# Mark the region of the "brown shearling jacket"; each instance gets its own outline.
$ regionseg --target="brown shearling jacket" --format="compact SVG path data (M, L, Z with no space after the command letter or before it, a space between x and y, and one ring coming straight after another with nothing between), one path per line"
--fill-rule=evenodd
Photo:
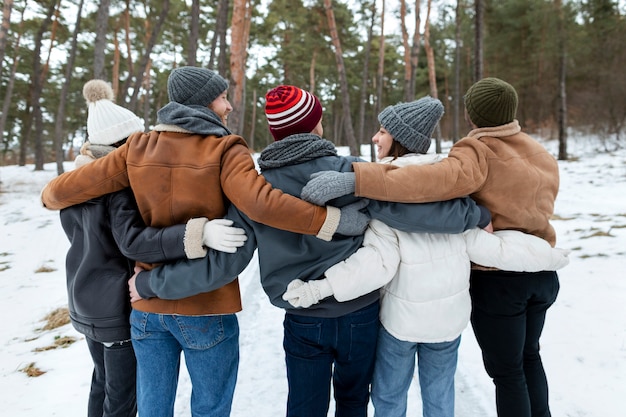
M297 233L314 234L329 241L338 224L338 209L328 209L310 204L272 188L257 171L249 149L243 138L233 135L221 137L196 135L166 124L166 130L132 134L126 143L108 155L84 166L60 175L47 184L41 192L42 203L49 209L61 209L131 186L144 221L148 226L161 227L183 223L195 217L220 218L224 216L230 202L255 221ZM132 307L142 311L166 314L200 315L233 313L242 310L238 282L234 281L218 290L179 300L164 300L156 298L135 302Z
M555 201L559 186L559 173L557 160L539 143L521 130L516 120L506 125L495 127L474 129L464 138L453 145L447 158L436 164L416 166L399 167L387 164L365 163L353 163L356 179L356 195L379 200L402 202L428 202L445 200L468 195L491 211L494 230L511 229L535 235L544 239L554 246L556 242L556 234L549 221L553 214Z

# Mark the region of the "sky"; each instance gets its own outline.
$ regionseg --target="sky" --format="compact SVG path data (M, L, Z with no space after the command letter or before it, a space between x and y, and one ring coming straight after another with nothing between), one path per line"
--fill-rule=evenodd
M626 209L626 149L610 152L599 151L604 145L592 139L577 138L569 143L570 161L560 161L561 184L553 221L558 235L557 246L571 250L570 264L559 272L561 289L555 305L549 310L541 343L542 355L549 381L552 415L563 417L622 417L626 408ZM14 417L33 417L50 416L81 417L85 415L92 368L85 340L69 324L53 330L43 330L45 316L56 309L67 306L64 265L68 242L61 228L58 213L41 208L38 194L45 183L56 176L55 164L46 164L44 171L35 172L32 165L0 167L0 313L5 320L0 328L0 402L3 415ZM232 417L273 417L284 415L287 390L282 343L283 311L271 305L260 287L256 257L240 277L244 310L239 314L241 359ZM457 417L495 417L494 387L483 368L480 352L469 325L462 335L456 379ZM186 370L182 367L176 403L176 417L189 415L190 384ZM418 384L415 377L409 392L409 417L422 415ZM64 348L44 349L63 337L77 338L76 342ZM46 373L31 378L20 370L32 363ZM543 144L556 156L557 142L550 141ZM335 412L331 402L330 416Z

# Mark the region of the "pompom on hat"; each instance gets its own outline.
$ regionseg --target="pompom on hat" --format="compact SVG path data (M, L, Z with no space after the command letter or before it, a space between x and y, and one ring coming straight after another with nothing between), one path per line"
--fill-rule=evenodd
M518 104L518 96L514 87L508 83L500 79L492 77L488 77L477 82L469 88L464 97L465 105L470 120L478 127L492 127L504 125L514 121Z
M96 145L112 145L136 132L143 132L145 128L143 120L138 117L131 111L112 102L114 95L111 86L103 80L97 79L86 82L83 88L83 95L88 105L87 129L89 142Z
M312 132L322 118L323 111L319 99L314 95L295 86L281 85L269 90L265 97L266 101L265 112L269 126L269 129L276 141L281 140L288 136L296 134L308 133Z
M381 125L390 133L392 137L410 151L417 153L425 154L430 147L432 134L437 124L444 113L444 107L440 100L427 96L408 103L401 103L387 107L378 115L378 119Z
M189 106L194 105L207 106L228 89L228 81L215 72L205 68L189 66L184 66L172 70L168 78L167 88L170 101Z

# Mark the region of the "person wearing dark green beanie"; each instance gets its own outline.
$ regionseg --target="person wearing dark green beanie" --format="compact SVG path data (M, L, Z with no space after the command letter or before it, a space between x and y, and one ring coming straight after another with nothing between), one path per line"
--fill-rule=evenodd
M481 80L470 87L464 97L465 106L467 115L472 124L479 128L486 127L492 127L504 125L514 121L518 104L518 96L516 91L513 86L506 82L497 78L489 77Z
M559 168L556 159L540 143L524 132L515 118L518 96L512 85L501 79L490 77L481 80L470 87L465 96L466 115L473 129L465 137L454 144L445 159L437 164L403 167L370 163L353 163L353 173L320 173L303 188L301 196L306 200L319 204L327 199L337 198L348 190L358 196L377 200L415 203L445 200L468 195L491 212L494 230L518 230L542 238L552 246L556 245L556 232L550 223L559 187ZM496 402L499 417L549 417L548 385L539 350L539 341L548 309L555 301L560 288L557 272L514 273L473 265L471 273L472 325L482 352L486 371L493 379L496 389Z

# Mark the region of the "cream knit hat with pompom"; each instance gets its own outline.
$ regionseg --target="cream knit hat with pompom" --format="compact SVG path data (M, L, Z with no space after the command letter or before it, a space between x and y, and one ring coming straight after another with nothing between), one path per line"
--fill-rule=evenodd
M138 117L132 112L112 102L114 95L110 84L97 78L86 83L83 88L83 95L88 105L88 116L87 123L88 139L90 143L100 145L111 145L127 137L136 132L143 132L145 128L143 120Z

